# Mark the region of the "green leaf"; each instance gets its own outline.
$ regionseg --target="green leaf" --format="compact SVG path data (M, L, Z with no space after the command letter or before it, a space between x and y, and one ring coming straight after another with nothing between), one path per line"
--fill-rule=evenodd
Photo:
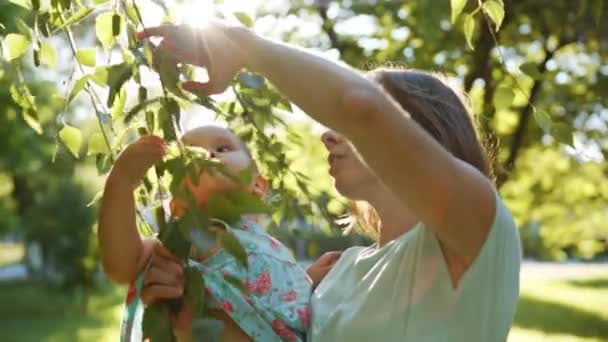
M78 159L80 149L82 142L82 134L80 130L74 127L67 125L65 125L59 133L59 138L65 145L72 154Z
M116 39L113 28L115 28L114 19L115 13L109 12L101 14L96 18L96 34L98 39L101 43L103 48L107 50L111 49L115 43ZM124 25L124 19L120 16L120 25L117 26L120 27Z
M467 14L464 19L463 30L468 46L474 51L474 47L472 41L476 25L475 18L469 14Z
M40 58L41 63L46 65L53 69L56 67L57 59L57 53L54 47L51 45L47 43L42 43L41 48L41 60Z
M467 2L467 0L451 0L451 20L454 24L456 20L464 8Z
M166 228L162 230L159 237L165 247L174 255L181 259L185 259L189 256L190 252L190 242L187 240L179 226L179 224L175 221L171 221L166 224Z
M85 75L75 83L72 89L69 94L67 101L68 104L72 101L77 94L84 89L88 81L90 76L89 75Z
M122 118L125 114L124 109L126 101L126 97L127 97L125 88L123 87L118 93L116 98L112 107L112 111L111 116L115 119L113 120L118 120Z
M221 320L206 318L198 318L193 321L192 326L192 330L194 341L221 341L223 334L224 324Z
M573 130L571 126L563 123L555 123L552 128L551 131L552 136L559 142L573 147Z
M95 5L99 5L107 2L110 0L93 0L93 2Z
M39 134L42 134L43 130L41 125L38 120L38 116L36 111L32 108L27 108L27 109L23 111L23 117L25 121L33 130Z
M105 155L99 154L97 155L96 156L96 167L99 175L103 175L107 173L111 168L112 166L111 159L110 155Z
M533 62L527 62L521 65L520 66L520 70L527 75L534 79L540 79L543 77L539 70L537 65Z
M551 129L551 118L547 112L543 111L538 111L535 109L533 109L533 116L538 126L546 133L550 133Z
M206 292L205 285L201 272L197 268L192 266L189 266L184 269L185 281L184 298L190 301L193 308L193 312L195 317L199 316L200 314L204 312L205 296Z
M98 132L94 133L93 133L89 139L88 150L87 154L88 156L96 154L105 154L109 153L109 150L102 133Z
M175 58L171 53L164 50L159 50L153 55L154 63L155 68L159 74L161 81L162 85L169 91L177 95L178 96L183 97L184 95L179 87L180 77L180 73Z
M29 10L33 9L32 8L32 5L30 0L7 0L10 2L17 5Z
M76 53L76 57L77 61L83 65L90 67L95 67L96 63L96 54L97 56L96 48L87 48L83 49L79 49Z
M5 55L7 60L11 61L20 57L26 52L30 44L29 39L25 35L12 33L7 35L4 39Z
M501 86L495 90L493 101L495 107L497 111L501 109L508 109L512 103L514 98L514 94L511 88L506 86Z
M248 268L247 258L247 254L245 250L242 246L240 242L237 237L228 231L224 232L220 233L221 237L222 248L223 248L235 258L239 262L245 267Z
M79 22L88 16L93 10L93 8L87 7L83 7L66 21L64 22L55 29L57 30L61 30L67 27L75 24Z
M108 107L112 107L116 96L122 87L132 76L133 72L133 68L131 64L125 63L119 63L121 64L112 65L107 68L107 76L106 83L110 89L107 103Z
M484 2L482 7L484 12L486 13L495 24L495 31L498 31L503 21L505 13L504 10L504 5L494 0L490 0L485 2Z
M171 342L175 340L171 321L167 315L166 308L162 303L156 303L145 308L142 323L142 340L149 339L152 341L156 341Z
M90 207L92 206L101 200L103 196L103 191L98 191L88 204L85 206Z
M243 12L235 12L234 14L239 21L246 26L250 28L251 27L253 26L253 21L251 17L245 13Z

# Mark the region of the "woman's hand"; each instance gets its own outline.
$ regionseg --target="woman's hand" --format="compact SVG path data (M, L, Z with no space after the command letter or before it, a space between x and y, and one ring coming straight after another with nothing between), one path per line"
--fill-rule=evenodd
M127 186L132 187L136 186L138 182L142 180L149 168L162 160L166 151L166 144L161 138L153 135L145 135L135 142L126 147L116 161L109 177L115 180L119 180L120 186Z
M212 21L205 28L195 29L185 25L172 25L168 24L160 26L146 28L138 33L138 39L144 39L152 37L159 37L163 39L157 48L163 52L168 52L176 58L177 63L190 64L206 68L209 78L208 83L189 81L182 84L183 88L194 93L209 95L223 92L227 88L237 72L245 66L246 56L242 48L229 37L239 33L248 32L245 28L233 26L220 21Z
M342 252L338 251L334 251L330 252L326 252L313 263L306 271L309 276L313 282L313 287L316 287L328 273L342 254Z

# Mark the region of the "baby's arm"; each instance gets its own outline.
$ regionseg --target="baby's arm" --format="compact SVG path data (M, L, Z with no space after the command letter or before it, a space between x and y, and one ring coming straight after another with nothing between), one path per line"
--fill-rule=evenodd
M127 284L134 280L146 257L144 250L144 244L136 227L135 214L135 205L133 191L150 167L161 160L164 155L164 142L160 138L153 136L144 136L134 143L128 146L121 154L117 160L106 182L99 216L98 237L101 253L103 267L108 277L117 283Z

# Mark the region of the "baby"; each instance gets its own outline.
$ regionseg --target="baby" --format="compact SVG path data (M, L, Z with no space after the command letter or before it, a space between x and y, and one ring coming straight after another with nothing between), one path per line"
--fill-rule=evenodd
M223 336L245 336L254 341L302 341L308 328L310 313L309 301L311 293L312 283L305 270L299 266L287 248L265 232L252 215L243 215L237 225L224 227L237 238L247 253L248 268L242 265L218 244L210 251L192 251L188 263L200 270L208 292L205 301L206 307L225 323ZM161 161L165 154L166 146L161 138L149 135L141 138L126 148L119 156L106 182L100 213L98 235L104 269L110 279L119 284L131 284L121 334L121 341L142 341L141 323L143 308L139 294L145 285L142 277L157 241L153 239L141 239L136 226L133 190L144 177L149 168ZM224 164L227 170L236 174L252 166L255 171L250 184L245 185L246 190L260 197L265 194L269 183L258 173L254 162L245 144L230 130L214 126L204 126L189 131L181 137L184 144L203 148ZM187 178L186 184L199 203L203 204L210 194L233 190L243 186L224 176L202 172L197 183ZM244 293L223 276L239 279L248 290ZM177 338L187 340L193 338L187 335Z

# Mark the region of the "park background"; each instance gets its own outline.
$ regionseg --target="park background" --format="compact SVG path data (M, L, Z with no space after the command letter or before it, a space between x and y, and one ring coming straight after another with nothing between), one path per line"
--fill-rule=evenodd
M520 303L509 341L608 341L608 71L608 3L602 0L535 0L301 1L206 1L137 0L147 24L161 23L164 6L170 8L178 21L196 25L217 14L249 24L262 35L309 48L332 59L339 59L364 71L380 66L412 67L442 73L467 92L481 133L494 153L498 188L519 225L525 259L522 270ZM27 45L17 58L9 36L27 31L22 24L31 22L31 0L0 0L0 38L3 46L0 68L0 341L117 341L121 307L127 289L110 284L100 271L95 233L97 203L94 199L103 186L104 174L100 175L89 138L97 134L98 122L83 92L67 107L62 102L85 70L77 69L65 35L42 38L41 66L34 66L32 46ZM349 205L335 195L326 169L326 154L318 138L323 129L294 108L279 113L306 144L286 144L285 154L291 170L309 175L310 192L293 198L293 208L286 208L273 232L289 245L304 263L325 251L370 242L364 236L346 235L325 217L342 214ZM92 48L98 65L120 53L116 47L110 51L99 46L98 18L117 9L118 0L73 0L65 15L88 12L74 27L74 38L79 47ZM213 121L213 115L202 107L192 107L182 116L181 125L186 128ZM11 86L20 83L28 84L36 100L36 113L24 111ZM56 136L67 125L78 129L84 142L74 157L69 145ZM152 87L158 83L152 74L145 81ZM316 210L307 209L306 202L315 202ZM23 74L14 76L17 64ZM42 9L54 1L42 1Z

